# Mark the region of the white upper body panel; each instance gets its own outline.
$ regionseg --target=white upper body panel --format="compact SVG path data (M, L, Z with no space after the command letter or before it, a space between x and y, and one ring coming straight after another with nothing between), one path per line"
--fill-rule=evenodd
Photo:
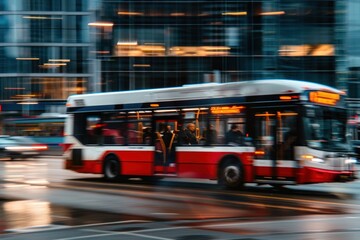
M331 87L324 85L310 82L293 80L270 80L258 80L227 83L215 83L205 84L187 85L180 87L141 90L125 91L87 94L72 95L68 98L67 105L69 107L95 106L119 104L144 103L155 103L171 101L205 99L231 97L256 96L282 94L301 93L306 90L320 90L334 93L343 94L343 92Z

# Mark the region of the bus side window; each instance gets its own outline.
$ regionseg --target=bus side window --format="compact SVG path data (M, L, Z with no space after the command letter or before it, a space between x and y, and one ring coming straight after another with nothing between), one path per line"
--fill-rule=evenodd
M210 145L214 144L218 144L218 132L220 132L216 129L214 124L210 124L209 127L210 128L206 128L203 130L202 137L201 141L203 141L207 144L211 144Z
M143 130L143 143L146 145L150 145L152 140L151 138L152 136L152 131L151 127L144 127Z
M125 145L126 143L126 138L127 124L124 122L117 122L115 126L115 128L118 133L118 134L115 138L115 144L120 145Z
M137 124L135 123L129 123L128 126L127 134L128 144L132 145L133 144L138 144L138 137Z

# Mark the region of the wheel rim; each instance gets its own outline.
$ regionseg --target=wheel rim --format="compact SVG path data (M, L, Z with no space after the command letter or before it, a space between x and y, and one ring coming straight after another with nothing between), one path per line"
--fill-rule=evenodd
M241 176L240 175L240 169L238 167L234 166L226 166L224 170L224 177L227 183L234 184L234 183L238 183Z
M106 170L105 168L106 174L106 176L109 178L113 178L117 177L118 173L118 165L116 161L117 160L109 160L106 165Z

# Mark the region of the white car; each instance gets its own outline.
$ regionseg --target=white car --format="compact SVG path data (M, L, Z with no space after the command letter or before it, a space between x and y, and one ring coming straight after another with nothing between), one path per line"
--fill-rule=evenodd
M18 158L27 158L34 157L38 156L41 152L47 150L47 146L46 145L35 142L30 139L25 137L9 136L1 136L0 139L0 157L10 158L12 160Z

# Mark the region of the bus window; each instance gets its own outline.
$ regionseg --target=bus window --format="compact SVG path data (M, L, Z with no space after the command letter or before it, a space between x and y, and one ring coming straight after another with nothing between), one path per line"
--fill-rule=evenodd
M81 128L81 124L78 124L77 128L79 128L80 134L86 136L83 140L87 144L94 145L92 144L98 145L121 144L125 142L120 140L121 134L119 130L120 126L120 122L115 120L115 113L104 113L97 115L90 114L85 117L85 124L86 128L82 131Z
M205 144L205 142L203 139L202 133L206 128L207 124L207 120L206 120L208 112L208 108L192 108L190 109L182 109L183 117L184 120L182 126L180 126L178 140L179 144L184 145ZM188 132L194 134L196 139L189 142L189 140L185 139L186 137L187 139L186 134Z
M128 144L133 145L143 144L148 145L151 143L151 122L152 112L150 111L136 111L132 112L128 112L128 125L127 134Z
M140 140L141 134L138 130L138 127L136 122L131 122L133 123L128 123L127 128L127 134L128 144L132 145L133 144L138 144Z
M274 158L275 151L274 147L276 119L276 115L274 113L264 112L260 112L255 114L255 121L254 125L255 129L255 137L254 142L257 152L262 154L255 154L256 158L265 159L270 159Z
M278 123L277 134L277 141L279 145L279 148L277 152L278 154L277 159L281 159L292 160L294 159L294 147L298 138L297 127L297 116L298 114L292 111L284 111L280 112L277 112L277 119Z
M219 143L218 142L218 129L217 131L214 123L210 123L208 128L205 128L202 133L202 140L206 142L206 143L211 145Z
M243 144L243 137L246 133L246 119L240 110L244 108L240 106L220 106L211 108L212 118L210 118L210 125L208 126L213 127L216 134L216 142L210 141L209 144L226 144L230 141L227 141L226 137L231 131L232 126L237 126L236 132L239 136L242 135L239 139L235 144Z
M99 116L89 115L87 116L86 117L86 135L87 143L90 144L102 144L102 132L103 126L104 126L100 117Z
M255 145L258 153L260 153L255 156L259 159L277 159L294 160L294 147L298 138L298 134L296 130L297 124L297 113L291 110L282 111L260 112L255 114Z
M104 127L102 131L102 134L104 138L104 144L112 144L123 145L125 142L123 132L123 130L122 130L125 126L125 124L120 122L112 121L105 121L104 123Z
M344 152L347 148L346 143L346 122L347 122L345 110L335 109L328 109L320 107L316 109L311 109L313 114L307 113L303 120L305 126L310 126L305 129L305 136L306 144L310 147L323 150L330 151L333 149L343 149Z
M225 143L227 144L232 143L230 144L244 145L244 140L246 128L245 130L245 118L241 117L232 117L227 119L227 131L225 137Z

